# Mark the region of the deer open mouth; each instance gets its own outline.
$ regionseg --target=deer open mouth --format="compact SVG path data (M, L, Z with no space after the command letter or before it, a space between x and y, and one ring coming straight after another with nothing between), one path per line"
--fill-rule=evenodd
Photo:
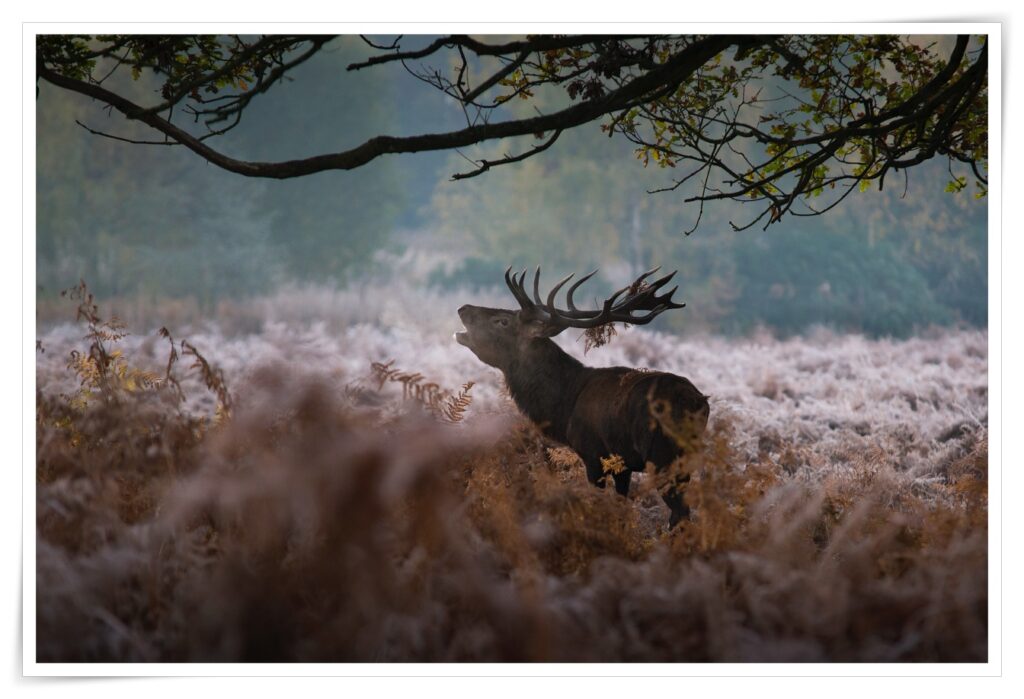
M453 336L457 343L472 349L470 343L469 331L466 325L466 321L464 314L467 312L468 306L463 306L458 311L459 317L463 324L463 329L460 331L456 331Z

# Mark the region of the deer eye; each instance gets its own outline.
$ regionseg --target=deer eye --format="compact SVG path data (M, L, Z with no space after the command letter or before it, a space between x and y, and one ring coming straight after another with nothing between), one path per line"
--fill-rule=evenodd
M508 327L509 323L508 319L504 318L496 318L494 321L495 324L501 327Z

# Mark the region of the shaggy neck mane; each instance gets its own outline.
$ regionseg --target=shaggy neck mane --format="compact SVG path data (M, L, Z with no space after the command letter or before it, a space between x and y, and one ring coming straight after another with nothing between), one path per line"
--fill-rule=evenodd
M581 389L581 379L587 369L583 364L566 353L548 338L531 340L528 346L504 373L511 394L518 407L549 436L560 441L565 441L568 417Z

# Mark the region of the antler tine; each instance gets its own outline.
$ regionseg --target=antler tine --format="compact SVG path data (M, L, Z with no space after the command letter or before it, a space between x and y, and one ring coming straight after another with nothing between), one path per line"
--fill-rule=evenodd
M679 304L674 302L671 298L678 288L678 285L662 296L652 296L652 307L649 312L644 315L638 316L633 316L627 313L628 319L628 323L636 325L644 325L648 323L663 312L667 310L686 307L685 303ZM644 308L632 309L635 310L647 310Z
M525 272L517 279L517 274L511 274L511 266L505 271L505 280L507 285L515 298L520 305L522 309L528 309L533 307L533 303L529 299L528 295L525 292L522 285Z
M639 291L637 295L641 295L648 294L660 288L669 282L678 271L674 271L662 277L650 282L646 282L646 285ZM640 277L632 284L638 286L639 284L646 276L658 270L656 269Z
M631 318L628 322L633 325L643 325L647 324L651 321L668 307L653 310L644 315L631 317Z
M602 313L607 312L612 312L615 310L614 305L619 296L628 291L629 287L627 286L617 291L604 302Z
M512 278L510 275L512 267L511 268L511 264L506 270L504 274L505 283L509 289L518 300Z
M645 278L660 270L660 266L643 273L634 280L634 281L618 290L613 296L613 299L635 287L638 287ZM644 291L629 296L620 303L622 304L611 310L617 310L621 308L627 307L630 302L646 293L650 289L652 285L648 284Z
M684 303L675 303L672 298L674 294L678 289L678 285L677 285L664 295L658 299L660 301L665 304L666 308L682 308L687 305Z
M664 296L660 297L656 296L655 292L668 283L675 276L676 271L673 272L652 282L648 283L646 287L637 293L624 299L614 310L616 311L649 310L655 306ZM635 281L630 288L638 283ZM638 281L644 279L641 276Z
M549 308L554 308L556 296L561 287L571 279L574 275L574 273L564 278L556 284L548 294L546 306Z
M657 272L661 269L660 265L644 273L636 279L634 283L640 282L647 277Z
M645 272L639 276L625 288L627 289L640 286L641 283L648 277L660 270L662 268L659 266Z
M665 294L653 298L653 300L657 305L656 307L659 313L665 310L676 308L682 308L687 305L684 303L677 303L671 298L678 289L677 285Z
M567 294L567 303L569 310L575 312L578 310L573 302L573 294L581 285L594 276L599 270L595 269L594 271L582 277L569 288Z
M649 283L649 289L656 289L660 288L668 283L674 277L678 270L676 270L654 281Z
M516 292L514 284L514 275L511 274L512 266L510 265L506 270L504 276L505 282L511 292L516 296Z
M621 291L608 300L614 304L610 309L607 302L599 317L602 322L621 322L637 325L645 325L666 310L685 307L685 303L681 304L674 302L672 297L678 289L678 284L666 293L659 296L656 292L670 281L675 275L675 271L647 284L643 290L624 299L618 304L613 303ZM656 268L638 277L627 289L633 287L658 270ZM637 311L649 311L642 315L632 315Z
M651 282L644 281L662 268L656 267L643 273L629 285L616 291L595 310L581 310L576 307L573 300L574 293L580 286L596 274L598 269L580 278L571 285L566 294L567 310L558 309L555 304L558 293L575 275L570 274L556 283L547 296L546 302L540 297L540 266L534 272L532 301L525 287L525 282L528 271L524 269L519 275L511 274L511 266L506 272L506 282L523 309L544 318L548 322L562 327L591 328L615 322L640 325L648 323L665 310L685 307L685 305L674 302L672 297L678 289L678 285L660 296L657 292L676 276L674 271ZM633 314L641 311L647 312L640 315Z

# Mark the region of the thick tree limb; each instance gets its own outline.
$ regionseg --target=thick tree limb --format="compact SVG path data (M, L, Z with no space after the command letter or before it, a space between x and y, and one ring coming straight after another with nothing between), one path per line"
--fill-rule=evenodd
M422 49L404 52L397 50L393 53L372 57L366 61L350 64L347 70L358 70L390 62L422 59L435 53L444 47L455 46L469 49L478 56L499 56L513 53L545 51L573 47L597 41L610 39L627 40L637 36L605 35L587 35L541 36L494 45L481 42L465 35L452 35L437 39Z
M454 149L496 139L529 135L575 127L626 107L654 92L664 91L666 87L678 85L713 57L730 46L746 39L734 36L713 36L696 41L663 64L626 82L620 87L599 98L578 103L552 114L473 126L456 131L407 137L378 136L346 151L281 162L255 162L233 158L212 148L190 133L158 115L101 86L62 75L40 64L36 70L39 77L59 87L88 96L108 104L131 120L139 121L163 133L219 167L245 176L282 179L304 176L329 170L349 170L357 168L383 155ZM484 50L497 52L500 47L481 46ZM526 42L514 42L508 46L519 47Z

